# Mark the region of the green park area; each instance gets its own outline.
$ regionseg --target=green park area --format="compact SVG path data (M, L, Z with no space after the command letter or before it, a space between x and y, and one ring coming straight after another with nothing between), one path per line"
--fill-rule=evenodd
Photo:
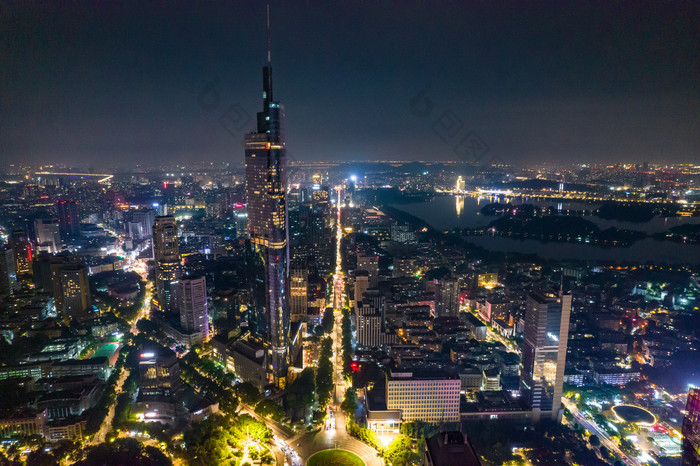
M325 450L312 455L307 462L307 466L365 466L364 461L358 456L348 451L332 449L333 450Z

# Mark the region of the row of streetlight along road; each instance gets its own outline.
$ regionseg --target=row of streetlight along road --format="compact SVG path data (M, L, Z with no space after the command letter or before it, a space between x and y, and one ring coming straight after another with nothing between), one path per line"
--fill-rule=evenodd
M593 434L595 434L599 439L602 445L620 456L626 464L637 466L642 466L643 463L640 462L634 458L628 456L621 451L616 442L612 441L605 430L601 428L594 422L585 418L574 403L565 398L562 398L562 402L566 408L570 411L578 423Z

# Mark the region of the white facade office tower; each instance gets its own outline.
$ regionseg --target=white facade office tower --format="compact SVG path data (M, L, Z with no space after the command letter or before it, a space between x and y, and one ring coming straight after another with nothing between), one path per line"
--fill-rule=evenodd
M571 295L560 292L536 293L528 295L526 307L524 338L522 349L522 370L521 387L523 394L529 402L533 412L533 419L538 420L543 416L547 416L554 420L560 419L561 403L571 308Z
M54 218L48 219L35 219L35 230L38 248L39 251L45 251L51 253L58 253L62 248L63 244L61 238L59 219Z
M153 226L155 222L155 211L152 209L142 209L133 212L131 224L132 223L137 225L134 232L137 236L134 239L150 239L153 234Z
M178 295L177 300L179 308L180 318L180 323L183 330L189 333L201 333L203 338L207 338L209 333L209 326L208 307L206 287L206 280L203 275L202 277L195 277L181 278L178 283Z

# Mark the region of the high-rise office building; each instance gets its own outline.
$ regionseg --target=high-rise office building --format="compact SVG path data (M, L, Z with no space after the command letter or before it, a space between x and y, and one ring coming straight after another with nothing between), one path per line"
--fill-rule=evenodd
M32 272L32 246L27 235L24 230L14 230L11 235L10 240L10 245L14 252L15 270L18 275L31 274Z
M257 114L257 131L245 135L245 166L248 227L251 245L264 266L264 303L258 303L258 312L262 311L266 318L262 319L266 328L263 329L270 347L273 384L280 388L285 388L287 375L290 316L288 300L289 270L289 250L288 217L286 194L286 153L283 129L284 109L280 103L273 100L272 77L269 42L269 12L268 8L268 47L267 64L263 69L263 110Z
M79 235L80 227L79 207L77 202L69 200L61 200L56 203L56 208L59 224L61 234L63 238L75 237Z
M32 264L33 278L36 288L49 293L56 299L56 304L60 307L61 292L60 275L61 268L75 263L72 257L66 254L52 255L42 251L34 260Z
M372 308L367 308L373 310L366 313L360 310L356 318L357 324L357 345L363 347L376 347L382 344L382 333L381 329L382 323L382 316Z
M239 237L248 235L248 216L247 212L246 212L241 209L234 208L234 220L235 224L236 234Z
M174 217L170 216L160 216L155 218L153 230L153 244L155 264L155 284L156 286L154 304L156 308L162 311L173 311L173 295L176 290L177 282L181 275L181 266L180 261L178 228Z
M90 305L91 299L89 286L88 271L86 267L82 265L64 265L60 270L61 301L64 318L66 320L74 320L79 321L88 318L88 308Z
M59 220L54 218L49 219L35 219L35 232L39 251L45 251L51 253L55 253L61 250L63 245L61 238Z
M369 273L365 270L356 270L355 274L354 283L354 290L355 312L362 306L362 302L367 291L369 287Z
M155 211L152 209L141 209L133 212L131 222L129 223L136 224L132 228L132 236L136 239L143 240L152 238L153 234L153 228L155 221Z
M542 415L550 415L553 420L558 420L561 409L561 402L571 309L571 295L553 291L545 293L536 292L529 294L527 298L524 333L524 340L522 348L522 368L521 388L533 411L533 420L539 420Z
M456 317L459 315L460 303L460 287L458 279L449 278L445 278L440 280L436 280L435 305L435 317Z
M375 254L368 254L362 250L357 253L357 265L356 270L363 270L368 272L369 280L369 288L377 288L379 279L378 266L378 256Z
M683 439L682 444L683 451L681 464L684 466L694 466L700 464L700 389L692 389L688 394L686 406L686 413L683 421L682 430Z
M15 266L15 258L13 249L9 247L5 246L0 249L0 296L8 296L14 293L17 288L17 280Z
M163 260L167 261L172 260L179 262L179 240L177 223L173 216L160 216L155 218L153 230L154 242L154 256L155 260Z
M291 268L290 289L290 305L291 321L294 322L303 321L306 319L308 306L308 269L302 265L296 264Z
M206 280L204 276L199 277L194 277L180 278L178 282L178 288L177 299L180 316L180 323L183 330L189 333L201 333L203 338L207 338L209 333L209 325L208 308L206 286Z

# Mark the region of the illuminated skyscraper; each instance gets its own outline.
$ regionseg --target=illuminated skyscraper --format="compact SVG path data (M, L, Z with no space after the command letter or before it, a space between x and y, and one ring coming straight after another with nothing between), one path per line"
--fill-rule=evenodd
M257 131L247 134L244 141L248 224L251 244L264 267L264 284L265 296L261 311L265 314L264 331L270 345L272 378L276 387L285 388L288 363L288 337L290 321L288 298L289 273L288 222L286 191L286 154L283 130L284 109L280 103L273 100L268 7L268 43L267 64L263 69L263 111L257 114Z
M524 334L524 340L522 348L522 390L533 411L533 419L538 421L541 415L550 415L553 420L557 420L560 412L571 308L571 294L553 293L531 293L527 298Z
M172 296L181 273L178 230L176 220L171 216L160 216L155 218L155 223L153 229L153 239L155 266L155 281L156 289L154 305L161 311L168 311L172 310Z
M15 270L18 275L31 274L32 272L32 250L31 243L26 233L22 230L14 230L11 235L10 240L10 245L14 251L15 265Z
M61 300L64 319L68 321L74 320L79 321L88 318L88 308L91 302L87 267L80 265L69 265L61 268L60 273L61 295Z
M693 389L689 391L686 407L686 414L683 421L682 431L683 439L683 447L682 466L694 466L700 464L700 389Z
M291 320L295 322L306 320L308 307L308 269L304 266L300 264L297 264L291 268L290 293L291 299L290 306Z

